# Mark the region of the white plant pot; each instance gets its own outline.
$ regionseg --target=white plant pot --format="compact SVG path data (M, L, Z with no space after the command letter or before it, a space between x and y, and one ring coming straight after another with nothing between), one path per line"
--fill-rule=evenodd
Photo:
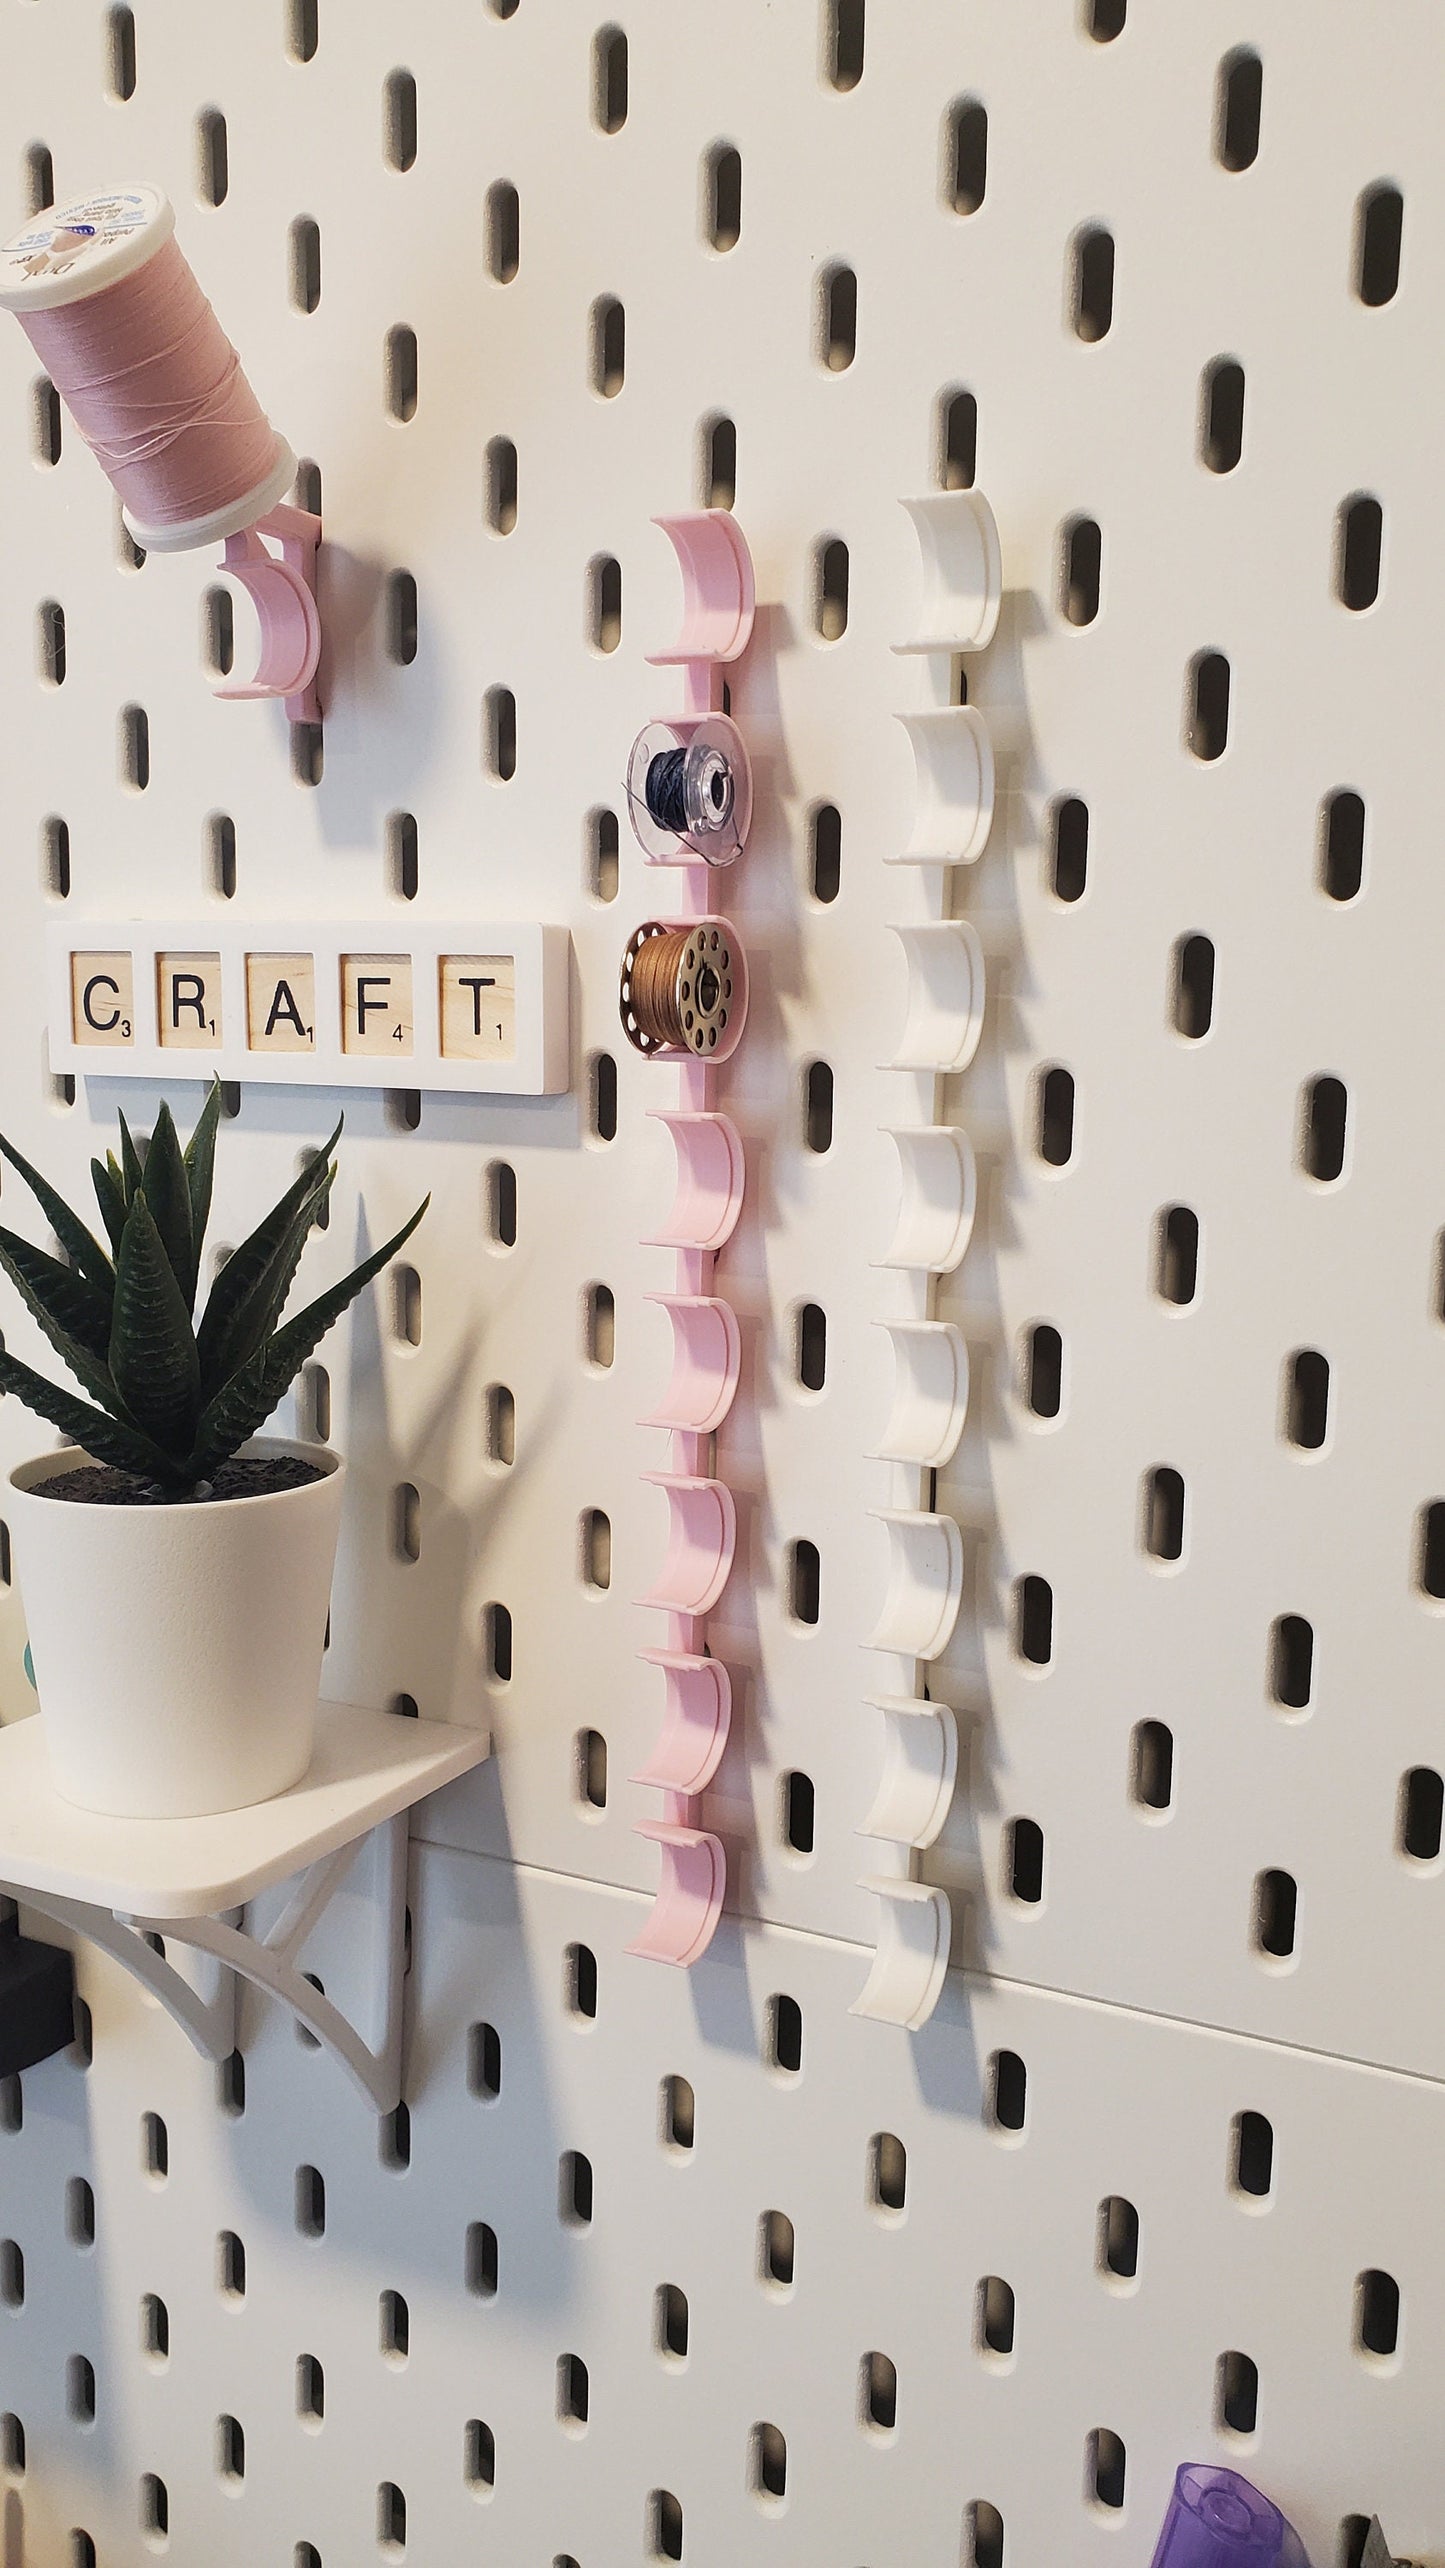
M245 1446L247 1455L296 1455L320 1466L323 1477L295 1488L240 1499L131 1508L60 1501L40 1494L45 1481L90 1461L77 1447L24 1463L10 1474L12 1542L55 1790L74 1806L117 1817L177 1818L231 1811L271 1798L297 1781L309 1766L345 1468L337 1456L321 1448L266 1437Z

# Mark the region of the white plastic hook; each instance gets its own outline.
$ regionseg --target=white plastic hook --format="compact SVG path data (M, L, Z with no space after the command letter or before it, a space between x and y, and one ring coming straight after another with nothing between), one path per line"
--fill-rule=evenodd
M964 919L894 927L907 967L906 1019L899 1050L884 1067L954 1074L966 1069L976 1053L983 1025L987 970L978 932Z
M987 724L973 706L952 706L895 716L907 735L914 761L914 805L911 832L905 845L889 857L891 862L960 864L975 862L988 842L993 820L996 786L993 742Z
M892 1127L890 1134L898 1153L900 1181L899 1210L890 1249L879 1262L882 1266L934 1273L952 1272L962 1261L972 1236L977 1207L977 1168L971 1140L959 1126Z
M948 1706L912 1697L879 1694L867 1698L882 1717L884 1730L883 1761L874 1801L858 1833L922 1849L933 1843L943 1828L956 1786L959 1739L954 1714Z
M1003 592L1001 551L996 518L987 500L977 491L961 490L901 501L917 537L919 569L917 602L908 638L894 645L896 651L907 654L982 650L994 638Z
M865 1647L931 1662L946 1648L956 1623L962 1599L963 1573L962 1536L957 1522L950 1516L923 1511L874 1510L874 1517L886 1530L889 1548L888 1586L882 1611Z
M889 1335L895 1359L895 1386L892 1408L877 1450L877 1456L933 1470L945 1464L955 1451L965 1422L969 1392L969 1363L966 1343L956 1325L947 1322L902 1320L877 1322Z
M951 1905L945 1891L911 1881L870 1877L862 1885L879 1899L878 1940L873 1965L864 1988L849 2012L915 2031L928 2021L942 1991L948 1965L952 1926Z

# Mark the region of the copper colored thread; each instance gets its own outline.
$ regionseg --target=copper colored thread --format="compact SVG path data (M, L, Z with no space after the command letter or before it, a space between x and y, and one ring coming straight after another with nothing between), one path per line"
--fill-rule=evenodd
M632 1004L642 1031L657 1045L683 1049L691 1049L681 1015L678 994L678 979L693 929L686 927L649 938L639 949L632 966Z

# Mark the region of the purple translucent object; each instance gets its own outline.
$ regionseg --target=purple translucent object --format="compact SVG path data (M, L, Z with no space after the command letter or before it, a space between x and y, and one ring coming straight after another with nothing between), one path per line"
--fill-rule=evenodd
M1231 2469L1192 2463L1180 2467L1151 2568L1309 2568L1299 2537L1275 2505L1240 2475Z

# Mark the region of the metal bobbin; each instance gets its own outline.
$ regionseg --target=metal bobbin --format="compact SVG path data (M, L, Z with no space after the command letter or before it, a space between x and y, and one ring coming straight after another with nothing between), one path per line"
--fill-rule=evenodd
M618 1007L629 1042L644 1055L685 1053L703 1061L725 1058L741 1034L746 1007L747 981L745 960L736 933L725 920L708 919L677 925L648 920L635 931L623 956Z
M637 736L629 757L625 789L633 832L651 862L675 862L696 858L711 866L729 866L741 853L751 819L752 791L750 763L740 734L727 716L711 715L678 723L652 722Z

